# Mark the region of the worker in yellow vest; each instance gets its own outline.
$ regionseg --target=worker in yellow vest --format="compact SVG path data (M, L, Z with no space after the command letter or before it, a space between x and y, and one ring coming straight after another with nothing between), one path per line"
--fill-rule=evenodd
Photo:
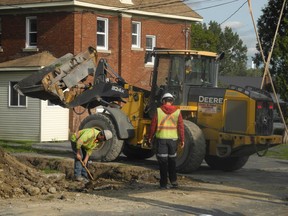
M148 136L148 141L150 144L153 137L155 139L153 143L156 145L156 156L158 161L160 172L160 189L168 189L168 173L169 175L169 180L173 188L177 188L178 186L176 170L176 162L178 143L182 149L184 146L184 128L183 119L179 109L173 105L174 99L173 95L169 93L165 93L161 98L162 104L161 108L157 108L157 112L152 119L150 128L150 132Z
M86 166L89 158L92 153L92 152L99 144L108 140L112 138L113 134L110 130L104 130L100 131L95 128L86 128L72 134L71 139L70 137L71 142L71 146L75 157L74 158L74 177L76 181L88 182L88 178L86 170L83 166L83 165ZM83 164L82 166L81 160Z

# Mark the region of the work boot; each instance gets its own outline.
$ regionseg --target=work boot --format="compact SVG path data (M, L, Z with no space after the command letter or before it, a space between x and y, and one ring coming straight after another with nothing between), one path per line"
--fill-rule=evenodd
M179 186L178 182L173 182L171 183L172 187L173 188L178 188Z
M159 189L163 190L168 189L170 188L166 185L161 185L160 184Z
M89 182L89 180L88 179L81 176L76 176L75 179L75 181L81 182L85 183L85 184Z

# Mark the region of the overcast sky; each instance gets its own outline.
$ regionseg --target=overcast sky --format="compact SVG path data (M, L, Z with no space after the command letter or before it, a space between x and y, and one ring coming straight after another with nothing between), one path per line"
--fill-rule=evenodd
M248 61L249 67L251 64L251 56L253 56L256 51L256 35L254 31L253 24L249 11L247 0L188 0L187 3L191 8L203 17L203 22L208 23L210 20L215 21L220 24L220 23L224 23L220 26L223 27L228 26L232 28L234 32L237 32L240 38L248 48ZM261 9L267 6L269 0L251 0L254 18L257 25L257 20L262 14ZM230 18L229 18L234 12L235 14ZM229 19L226 21L224 20Z

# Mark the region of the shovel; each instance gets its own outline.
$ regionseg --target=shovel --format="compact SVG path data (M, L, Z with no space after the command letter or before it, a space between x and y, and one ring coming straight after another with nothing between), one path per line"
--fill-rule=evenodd
M82 165L85 169L92 181L93 179L94 181L94 179L87 167L85 165L83 161L81 159L80 161Z

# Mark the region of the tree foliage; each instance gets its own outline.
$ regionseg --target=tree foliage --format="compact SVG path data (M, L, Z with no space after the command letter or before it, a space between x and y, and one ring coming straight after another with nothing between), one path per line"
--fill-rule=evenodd
M191 48L198 50L203 50L220 53L225 51L225 56L220 65L219 71L220 75L246 76L247 52L247 47L243 43L243 41L239 38L238 34L233 32L231 28L227 27L223 30L221 29L220 25L216 22L211 21L208 25L196 23L197 24L192 24L191 37Z
M280 23L280 27L277 36L275 45L272 53L269 70L272 76L274 81L274 85L277 91L281 96L284 100L288 100L288 62L288 31L287 33L288 25L288 4L286 1L284 12ZM262 14L257 22L258 32L261 44L264 54L265 61L266 61L272 45L279 18L283 3L283 0L275 0L273 1L269 1L266 7L262 9ZM259 43L256 47L259 52L255 56L254 61L258 66L263 64L262 56L260 53Z

